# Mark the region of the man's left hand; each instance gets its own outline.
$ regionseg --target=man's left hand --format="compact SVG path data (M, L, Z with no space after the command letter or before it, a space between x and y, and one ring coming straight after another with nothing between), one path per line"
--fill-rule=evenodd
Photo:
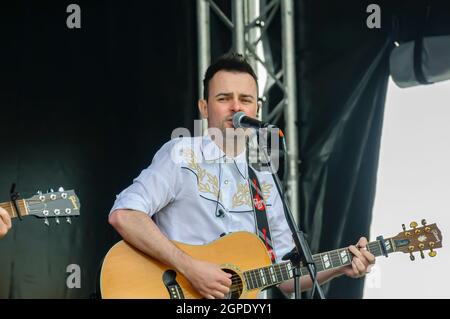
M353 257L351 265L346 266L342 268L343 273L348 276L354 278L358 278L364 276L370 272L371 268L375 262L375 256L368 251L367 252L366 246L368 242L365 237L361 237L356 246L352 245L348 248L353 255Z

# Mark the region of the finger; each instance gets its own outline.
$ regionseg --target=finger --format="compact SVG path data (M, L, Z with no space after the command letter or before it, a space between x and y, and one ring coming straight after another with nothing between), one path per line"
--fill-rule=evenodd
M211 295L215 298L222 299L224 298L224 294L217 290L213 290L211 293Z
M10 229L11 227L11 219L7 211L1 208L0 209L0 215L1 221L2 219L4 223L7 227L7 229Z
M6 233L11 227L11 224L8 225L8 223L2 220L4 219L0 218L0 229Z
M232 284L232 280L230 275L230 278L221 277L219 280L219 282L227 287L230 287Z
M217 285L216 289L222 293L225 294L227 294L230 290L229 288L223 285Z
M360 258L364 258L363 257L360 251L354 246L352 245L348 247L349 251L354 255L354 257Z
M368 260L369 264L374 264L376 260L375 256L371 253L367 251L363 251L361 252L364 257Z
M375 257L369 253L364 251L360 251L360 255L358 257L354 257L356 258L366 267L369 265L374 263L375 261Z
M203 296L207 299L215 299L212 295L208 294L207 294Z
M352 264L353 274L354 278L356 275L357 277L359 273L356 265L354 261L353 260L351 266Z
M6 235L7 231L6 225L2 225L4 224L0 222L0 238L1 238Z
M356 246L360 248L362 248L366 247L366 246L368 242L366 238L365 237L361 237L358 242Z
M356 266L358 273L358 275L362 275L365 274L367 266L363 264L363 262L359 259L354 259L354 262Z

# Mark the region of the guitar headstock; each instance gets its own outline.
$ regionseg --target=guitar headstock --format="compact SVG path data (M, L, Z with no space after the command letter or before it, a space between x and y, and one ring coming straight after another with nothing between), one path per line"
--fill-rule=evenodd
M35 195L29 198L24 200L29 215L33 215L39 218L44 218L47 226L49 225L48 218L54 218L59 225L59 219L64 218L67 223L71 223L71 217L80 215L80 203L78 198L74 191L75 190L65 190L61 187L56 191L50 190L46 193L39 192Z
M396 236L392 238L395 246L395 250L410 254L410 260L416 260L412 253L419 251L421 258L424 258L424 251L429 250L428 256L435 257L436 253L435 249L442 247L442 236L441 232L435 223L428 226L424 218L421 223L421 227L414 221L410 223L410 229L406 229L405 224L402 225L403 231Z

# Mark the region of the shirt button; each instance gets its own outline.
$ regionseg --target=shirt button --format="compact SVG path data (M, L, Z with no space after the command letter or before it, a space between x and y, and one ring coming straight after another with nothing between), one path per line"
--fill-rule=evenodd
M224 183L226 185L230 182L227 180L225 180Z

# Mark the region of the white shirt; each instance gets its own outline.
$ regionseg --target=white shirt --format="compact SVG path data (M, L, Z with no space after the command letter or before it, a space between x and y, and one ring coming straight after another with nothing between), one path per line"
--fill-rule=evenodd
M233 159L228 157L208 136L203 137L185 138L174 139L168 142L156 153L150 166L142 171L132 184L118 195L110 212L119 209L130 209L147 213L169 239L193 245L203 245L215 240L225 233L240 231L256 232L256 225L248 182L248 169L245 151ZM281 200L271 175L267 172L256 172L264 197L273 246L278 261L294 247L291 232L285 219Z

